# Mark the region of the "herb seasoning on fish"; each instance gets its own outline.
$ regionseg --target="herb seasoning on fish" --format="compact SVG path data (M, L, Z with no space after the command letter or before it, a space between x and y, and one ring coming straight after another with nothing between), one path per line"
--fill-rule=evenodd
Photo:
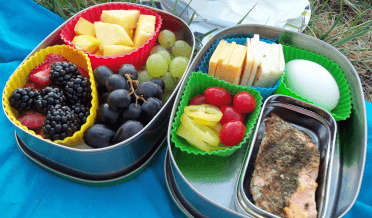
M266 211L277 215L281 217L307 217L312 218L317 216L315 201L315 191L317 186L316 179L318 174L320 158L320 154L310 136L286 122L274 113L265 121L265 134L259 149L255 164L255 169L253 173L250 187L255 205Z

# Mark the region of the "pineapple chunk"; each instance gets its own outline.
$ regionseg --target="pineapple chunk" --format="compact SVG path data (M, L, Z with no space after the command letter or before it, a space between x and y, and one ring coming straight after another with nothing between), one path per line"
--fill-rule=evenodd
M86 51L90 53L94 53L97 49L101 43L101 41L92 36L88 35L77 35L79 36L75 36L72 42L72 44L74 44L76 48L81 50Z
M139 47L149 39L154 34L155 30L156 17L151 15L140 15L137 27L134 34L134 40L133 38L134 45L136 48Z
M112 57L120 55L118 56L120 56L130 52L136 49L137 48L131 47L120 45L106 45L104 46L103 47L103 56L107 57L110 56Z
M131 38L133 38L133 30L137 27L137 23L139 19L140 15L140 11L138 10L103 10L101 16L101 21L108 23L121 25L130 37Z
M74 28L75 33L78 35L86 35L95 36L95 29L93 23L92 23L88 21L82 17L80 17Z
M101 51L104 45L122 45L126 46L133 47L134 45L132 40L125 31L122 26L116 24L112 24L100 22L95 22L94 25L96 33L97 39L99 39L102 43L100 47Z

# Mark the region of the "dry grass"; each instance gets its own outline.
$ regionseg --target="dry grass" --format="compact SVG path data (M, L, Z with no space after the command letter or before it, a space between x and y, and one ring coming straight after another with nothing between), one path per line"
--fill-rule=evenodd
M372 6L371 0L366 1L348 0L314 0L311 1L312 9L312 16L308 27L304 33L323 40L339 49L352 63L359 74L363 87L365 98L372 103L372 44L371 40L372 28Z

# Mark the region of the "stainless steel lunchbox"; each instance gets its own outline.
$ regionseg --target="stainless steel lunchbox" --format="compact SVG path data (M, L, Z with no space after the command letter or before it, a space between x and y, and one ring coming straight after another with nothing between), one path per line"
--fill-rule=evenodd
M159 113L139 133L125 141L109 147L98 149L92 149L86 146L71 148L47 141L30 134L14 124L16 141L23 153L36 163L50 171L71 180L89 185L95 185L99 186L119 183L129 179L140 173L155 154L159 150L165 139L167 131L167 126L174 101L178 90L187 74L184 74L168 101L164 105ZM168 29L174 31L177 36L188 43L194 51L195 39L193 34L186 23L176 16L166 12L151 7L141 6L156 11L163 19L162 29ZM49 46L64 43L60 38L60 33L62 29L73 17L72 17L57 28L30 53L21 64L31 56L40 50Z
M200 51L190 66L186 76L175 100L168 129L168 148L165 163L165 171L168 188L173 199L186 216L191 217L270 217L266 214L251 214L241 211L241 208L236 209L237 192L241 173L244 169L246 158L249 153L250 143L246 144L231 156L226 158L213 159L206 156L189 155L176 148L170 138L172 123L184 89L191 72L196 71L205 54L213 43L222 38L229 37L239 37L257 34L262 38L278 42L278 38L285 38L287 44L323 55L337 63L344 73L351 88L352 108L350 117L346 120L337 122L337 129L335 145L333 152L333 162L329 168L331 181L327 181L328 203L324 204L326 212L325 217L342 217L350 210L357 198L361 185L366 158L367 140L367 126L365 105L361 83L357 73L348 59L332 46L322 41L300 33L291 32L283 29L260 25L238 25L223 30L215 34ZM192 162L192 167L187 163Z
M273 95L265 101L258 121L255 132L244 162L243 168L238 181L235 197L235 208L238 212L252 216L273 217L277 218L279 217L264 210L254 205L250 188L253 172L255 168L255 161L258 154L258 150L264 136L265 126L265 120L273 114L279 115L279 117L293 126L303 131L310 136L318 149L320 154L320 161L318 177L318 185L315 197L316 207L318 213L318 217L327 217L328 210L330 206L329 196L335 194L330 192L330 188L335 182L332 178L332 172L334 152L336 140L337 127L336 122L332 115L325 110L312 104L287 96L281 95Z

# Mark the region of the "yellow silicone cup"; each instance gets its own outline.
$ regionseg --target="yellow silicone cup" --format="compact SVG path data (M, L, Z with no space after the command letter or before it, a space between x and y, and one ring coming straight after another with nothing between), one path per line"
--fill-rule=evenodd
M96 113L98 106L98 98L97 91L94 79L93 72L91 65L90 60L87 54L70 46L66 45L55 45L57 46L48 47L39 51L32 56L16 69L16 70L9 79L5 86L4 90L3 99L3 103L5 112L12 121L17 125L26 131L38 137L43 138L39 135L36 135L34 131L29 129L25 126L20 123L17 119L18 115L17 111L10 106L9 99L12 93L15 89L24 87L28 82L29 74L32 69L44 61L47 54L54 53L60 55L69 61L80 67L88 72L90 79L92 94L90 113L85 124L81 128L81 129L73 134L73 136L65 138L64 140L56 140L52 142L72 147L78 144L83 141L83 135L85 130L94 124ZM48 139L44 140L52 141Z

